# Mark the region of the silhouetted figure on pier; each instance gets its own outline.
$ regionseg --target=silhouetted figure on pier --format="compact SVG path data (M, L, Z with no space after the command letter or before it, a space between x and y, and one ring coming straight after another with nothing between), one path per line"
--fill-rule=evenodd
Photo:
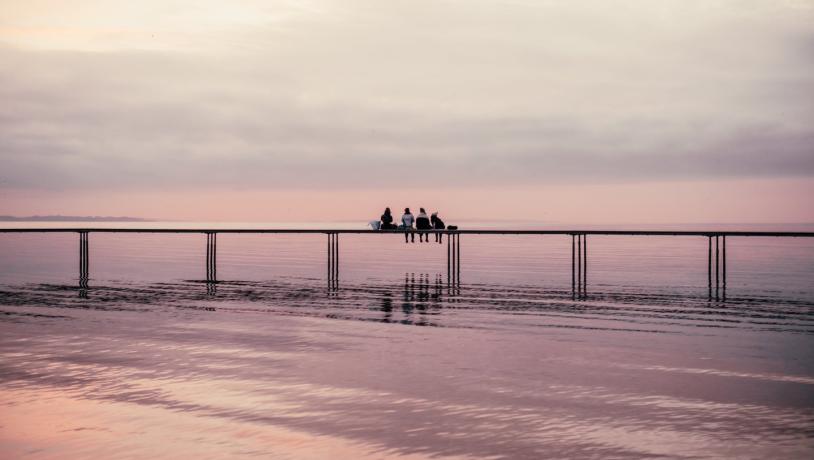
M415 234L412 230L415 219L409 208L405 208L404 216L403 214L402 219L402 226L405 231L405 243L408 243L408 237L412 237L412 241L414 244L414 238Z
M416 219L416 227L419 232L419 236L420 242L425 241L423 236L426 236L426 242L429 242L429 235L424 233L424 231L432 229L432 226L424 208L420 208L420 212Z
M388 206L384 212L381 216L380 221L381 219L381 223L380 230L393 230L397 228L395 224L393 224L393 219L390 208Z
M430 219L433 230L444 230L446 227L444 222L438 217L438 212L433 212ZM442 233L436 233L435 238L436 242L440 244L442 243Z

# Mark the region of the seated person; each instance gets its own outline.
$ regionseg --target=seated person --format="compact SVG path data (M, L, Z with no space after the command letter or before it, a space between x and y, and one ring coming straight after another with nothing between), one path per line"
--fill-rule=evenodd
M438 230L443 230L446 228L444 222L438 217L438 213L434 212L431 216L431 224L433 229ZM442 243L442 233L435 233L437 243Z
M412 238L412 242L414 243L414 232L410 231L413 229L414 217L409 208L405 208L405 212L402 217L402 223L399 229L403 229L405 232L405 243L409 242L408 236Z
M425 211L424 208L420 208L420 212L416 218L416 227L418 231L425 230L432 230L432 226L430 220ZM419 233L420 242L424 240L424 233ZM427 243L429 240L429 235L425 235L427 236L426 241Z
M395 224L393 224L393 218L389 207L387 207L382 215L380 219L381 223L380 230L393 230L397 228Z

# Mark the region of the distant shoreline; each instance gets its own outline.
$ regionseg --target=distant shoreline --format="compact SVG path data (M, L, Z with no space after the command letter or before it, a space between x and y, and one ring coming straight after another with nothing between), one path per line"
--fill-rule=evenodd
M49 215L47 216L26 216L22 217L12 216L0 216L0 222L151 222L155 220L141 218L121 216L120 217L110 216L73 216Z

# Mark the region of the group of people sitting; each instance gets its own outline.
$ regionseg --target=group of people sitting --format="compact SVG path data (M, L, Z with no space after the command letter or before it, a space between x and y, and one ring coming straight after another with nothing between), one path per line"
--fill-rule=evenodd
M379 229L384 230L405 230L405 242L415 241L415 232L409 231L414 229L419 231L419 236L420 242L424 241L429 242L429 234L420 233L423 230L442 230L446 228L445 224L438 216L437 211L428 217L424 208L420 208L419 216L414 216L411 212L409 208L405 208L400 225L394 224L390 208L388 207L381 216ZM436 242L442 243L442 235L439 233L435 233ZM426 235L426 241L423 239Z

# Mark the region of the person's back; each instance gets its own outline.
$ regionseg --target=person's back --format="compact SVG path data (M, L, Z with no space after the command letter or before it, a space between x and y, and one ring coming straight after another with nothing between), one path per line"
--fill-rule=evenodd
M424 208L420 208L420 212L416 219L416 228L419 230L428 230L432 229L429 217L428 217ZM424 234L419 232L419 237L420 241L424 241ZM428 243L429 234L428 234L426 239Z
M446 228L444 223L438 216L436 211L431 216L430 220L432 228L436 230L442 230ZM442 243L442 233L436 233L435 235L437 243Z
M423 208L422 207L416 219L416 228L420 230L424 230L431 229L430 220Z
M414 241L414 233L409 231L412 230L415 219L411 212L409 208L405 208L405 211L402 217L402 224L405 230L405 243L409 242L408 241L408 233L412 238L413 243Z
M412 228L415 220L413 215L409 212L409 208L402 217L402 223L406 229L408 229Z
M385 209L385 210L380 219L381 221L381 229L394 229L396 225L393 225L393 218L389 207Z

